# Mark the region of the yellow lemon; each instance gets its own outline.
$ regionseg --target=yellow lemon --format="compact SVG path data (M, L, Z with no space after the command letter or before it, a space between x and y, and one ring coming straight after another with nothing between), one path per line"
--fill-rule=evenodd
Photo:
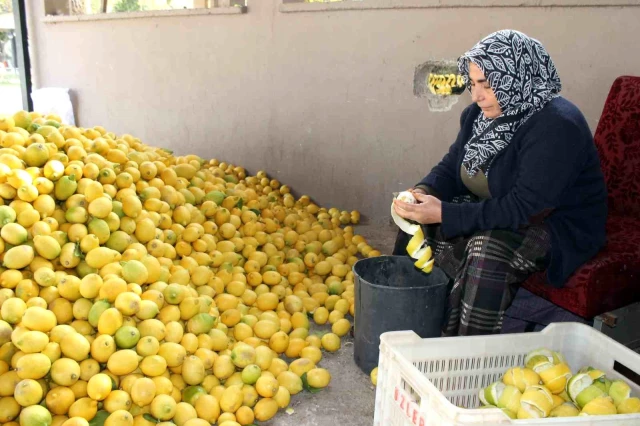
M42 425L51 425L52 421L52 417L50 412L46 408L39 405L33 405L24 408L20 413L19 420L21 426Z
M116 352L109 357L107 364L107 368L113 373L119 376L123 376L132 372L137 368L138 368L139 362L137 353L135 351L128 349L124 349Z
M26 354L19 359L16 365L16 372L21 379L33 379L35 380L43 378L47 374L48 374L52 364L50 359L46 355L39 353L33 354Z
M25 379L17 384L14 393L14 398L21 406L26 407L37 404L42 400L43 396L43 390L41 386L37 381L30 379Z
M276 401L270 398L264 398L259 401L254 408L255 419L259 421L266 421L274 417L277 412L279 407Z
M331 379L331 375L326 369L320 368L313 368L306 373L306 377L308 382L311 387L318 388L322 388L327 387Z
M96 374L88 380L87 388L87 392L89 397L95 400L100 401L104 400L110 393L112 389L112 382L111 377L105 374Z

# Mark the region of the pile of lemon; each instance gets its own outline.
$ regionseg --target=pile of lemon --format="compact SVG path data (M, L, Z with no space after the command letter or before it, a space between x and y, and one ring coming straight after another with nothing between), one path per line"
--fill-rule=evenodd
M0 406L0 424L28 426L135 425L174 424L180 426L220 425L233 426L268 420L290 404L291 395L328 386L331 374L319 366L324 351L335 352L352 326L347 316L354 316L354 276L351 268L359 256L380 256L349 224L358 224L360 213L321 208L305 196L295 199L288 187L260 172L252 177L241 167L191 155L178 157L163 149L146 146L131 135L117 136L101 127L84 128L62 125L59 118L21 111L10 117L0 117ZM310 318L319 325L330 324L332 331L322 335L310 332Z
M603 371L590 367L584 367L574 375L562 354L552 350L542 348L530 352L524 359L524 367L515 367L507 370L500 381L493 383L478 393L483 408L500 408L509 417L515 419L530 419L623 414L640 414L640 398L632 396L630 385L622 380L610 380Z

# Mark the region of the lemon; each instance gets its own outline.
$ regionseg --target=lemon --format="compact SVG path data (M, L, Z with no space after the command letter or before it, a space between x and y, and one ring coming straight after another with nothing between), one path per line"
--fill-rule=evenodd
M24 353L35 353L42 352L49 342L49 337L45 333L38 331L28 331L23 334L13 341L14 345Z
M187 324L187 330L191 333L198 335L202 334L207 333L212 329L215 322L214 317L208 313L199 313L190 318Z
M98 327L99 320L103 312L104 312L111 307L110 303L105 300L97 300L92 306L89 312L88 316L88 320L92 327ZM90 289L89 287L85 287L84 291L88 294L93 294L97 295L97 288ZM83 292L81 283L80 291ZM84 277L83 280L84 283Z
M29 265L33 260L35 256L34 252L33 247L26 245L22 245L9 249L4 255L3 264L6 268L15 269L21 269Z
M553 400L551 392L542 386L535 385L529 387L522 394L520 401L521 408L530 413L537 413L532 415L534 416L538 414L542 417L548 416L553 406ZM490 404L491 400L487 399ZM519 414L517 418L520 418Z
M52 363L51 368L51 377L56 384L63 386L70 386L74 384L79 380L81 373L80 365L74 360L67 358L60 358Z
M46 395L45 400L46 406L51 413L55 415L67 414L68 410L75 400L75 396L72 390L67 387L57 386L49 391Z
M241 388L237 386L232 386L225 389L219 401L220 407L223 412L234 413L238 410L242 404L244 397Z
M618 404L617 409L617 414L631 414L640 413L640 398L634 397L629 398L625 399Z
M377 386L378 374L378 367L376 367L371 371L370 376L371 381L374 386Z
M98 247L88 252L86 256L85 260L89 266L99 269L110 263L120 260L121 256L117 251L110 249L106 247Z
M44 177L52 181L56 181L60 179L64 175L65 167L63 163L57 160L50 160L45 164L43 169Z
M264 398L259 401L254 408L255 419L259 421L266 421L274 417L278 410L278 405L276 401L270 398Z
M43 396L43 389L37 381L30 379L26 379L19 382L16 386L14 393L14 398L21 406L26 407L37 404L42 400Z
M172 420L175 424L180 425L184 425L188 421L192 419L198 419L198 415L195 408L189 404L185 402L179 402L176 406L176 414Z
M285 408L290 404L291 396L286 387L280 386L277 393L276 394L273 399L275 400L278 405L279 408Z
M252 364L245 367L242 372L242 381L246 384L252 385L256 383L260 377L262 372L261 368L258 365Z
M104 426L133 426L134 420L132 414L126 410L122 409L113 412L108 416L104 422Z
M342 318L337 321L333 324L331 329L333 333L340 337L344 336L350 332L351 328L351 323L346 319Z
M131 260L127 262L123 262L123 266L122 271L123 277L127 282L139 284L144 284L148 277L148 273L147 269L143 263L139 261L135 260Z
M27 186L33 184L33 177L26 170L18 169L13 169L7 176L7 183L12 186L16 190L23 186Z
M593 385L593 379L586 373L580 373L574 376L567 382L567 392L571 399L581 408L594 398L604 396L604 391Z
M106 363L111 355L116 351L116 345L114 340L112 336L103 334L94 339L90 345L91 347L90 352L92 358L101 363Z
M322 346L326 351L330 352L334 352L339 349L341 345L340 338L336 334L332 333L328 333L321 337Z
M122 326L116 331L115 336L115 342L118 348L130 349L136 346L140 338L140 333L138 329L132 326Z
M70 407L68 413L69 417L81 417L87 420L93 419L96 415L97 411L98 402L88 397L81 397L74 402Z
M171 396L167 395L157 395L153 400L150 406L150 412L152 416L162 421L171 419L175 415L176 409L176 402Z
M1 228L10 223L14 223L17 217L17 215L14 209L8 206L4 205L3 205L1 206L0 207L0 228ZM1 236L1 231L0 234Z
M277 380L280 386L285 387L292 396L302 391L303 387L303 383L301 377L292 372L288 371L284 371L277 375Z
M309 385L315 388L322 388L327 387L331 379L331 375L326 369L320 368L314 368L306 373L306 378Z
M519 411L522 394L517 387L510 385L506 385L502 390L497 401L498 408L505 409L513 413L517 413Z
M134 404L141 406L146 406L150 404L156 396L157 390L155 383L149 378L143 377L135 380L132 387L130 392L131 398Z
M183 389L182 394L182 400L187 403L193 406L196 402L199 397L208 393L202 386L188 386Z
M29 128L33 120L32 118L27 111L22 110L15 113L12 117L14 121L14 125L15 127L19 127L25 130ZM11 122L7 123L8 124Z
M111 377L105 374L96 374L88 380L87 388L87 392L89 397L95 400L100 401L104 400L110 393L112 389L112 384Z
M38 235L33 238L33 242L37 253L45 259L52 260L56 258L60 255L61 249L60 244L54 238L50 236L46 236Z
M138 312L140 308L141 298L136 293L132 292L124 292L117 295L115 301L114 305L123 315L128 316L133 316Z
M198 418L203 419L210 423L215 423L218 419L220 415L220 405L218 401L214 396L210 395L204 395L197 399L195 403L194 407L196 411Z
M44 165L49 159L49 151L44 143L33 143L27 147L23 155L23 159L28 167L40 167Z
M49 371L52 364L50 359L46 355L39 353L33 354L26 354L19 359L16 365L16 372L21 379L35 379L35 380L43 378Z
M289 366L289 370L299 376L303 375L316 367L315 363L311 360L306 358L300 358L293 361Z
M82 335L78 333L70 333L62 338L60 345L61 350L64 355L69 358L79 362L87 358L88 358L91 348L89 341Z
M50 412L46 408L39 405L31 405L31 406L23 408L20 414L19 418L20 426L50 426L52 423L52 417Z
M107 368L113 373L119 376L125 375L130 373L134 371L138 366L139 362L137 353L135 351L128 349L124 349L116 352L109 357L107 364Z
M167 363L165 359L158 355L149 355L144 357L140 364L140 369L146 376L153 377L161 376L163 374L167 371Z
M561 393L565 389L567 382L572 376L571 370L568 365L564 363L561 363L542 370L539 374L542 381L547 388L554 394Z
M289 345L289 337L286 333L282 332L278 332L273 334L269 340L269 347L277 353L284 353L287 349Z
M55 198L59 200L66 200L73 195L76 191L78 185L73 175L68 176L63 176L55 182L54 190ZM51 177L48 178L53 181L55 178L55 176Z
M129 410L131 407L131 398L127 392L120 390L112 390L104 401L103 406L110 414L117 410Z
M579 415L610 415L617 414L616 408L611 397L601 396L593 399L586 404L582 409Z
M196 356L192 355L186 357L182 365L182 376L185 382L190 385L196 385L200 384L204 380L205 374L205 368L203 363L201 359Z
M561 353L551 350L547 348L539 348L528 353L525 358L524 361L526 367L531 368L530 364L532 360L541 356L546 358L549 363L553 365L562 363L566 363Z
M99 126L84 129L61 124L59 116L22 112L15 114L15 126L0 132L0 194L7 205L0 206L0 249L5 269L0 276L0 391L9 413L18 416L20 403L8 398L20 380L27 384L19 401L26 404L44 398L56 424L84 425L91 421L109 424L147 424L143 414L189 426L217 422L224 425L249 424L270 417L289 404L291 395L302 391L301 375L322 386L329 373L315 366L322 358L321 348L331 352L340 348L340 337L349 332L355 297L353 266L358 255L375 256L381 254L347 224L359 221L359 212L321 208L305 196L295 199L290 188L260 171L252 177L243 168L216 160L206 161L194 155L176 157L166 150L149 147L129 134L118 136ZM317 324L331 323L333 332L321 337L309 334L309 313ZM145 379L156 385L155 392L143 394ZM560 356L550 350L548 363L561 364ZM29 393L34 382L41 387L42 395ZM297 359L289 365L278 354ZM603 377L597 383L607 387Z
M231 359L234 365L239 368L243 368L251 364L255 363L256 356L255 349L249 345L243 344L239 344L231 351Z
M279 382L273 377L266 376L262 375L256 382L255 387L259 395L266 398L271 398L275 396L280 386Z
M16 398L6 396L0 399L0 422L7 423L17 418L22 408L15 399Z
M152 301L148 300L141 300L139 306L139 311L135 314L138 319L142 320L151 319L155 318L159 311L158 305Z
M540 384L541 382L540 376L534 371L529 368L514 367L507 370L503 376L502 380L504 384L516 386L520 391L520 392L524 392L529 386Z
M11 324L16 324L23 320L27 307L26 303L22 299L16 298L10 298L3 303L0 308L0 314L5 322ZM10 332L6 332L9 336L10 336ZM29 327L27 325L23 324L25 327Z
M549 416L550 418L557 417L571 417L578 416L580 412L575 406L575 405L571 403L566 402L551 410Z
M608 392L608 394L612 399L615 406L617 406L625 400L631 397L631 389L629 385L625 382L621 380L617 380L612 382Z

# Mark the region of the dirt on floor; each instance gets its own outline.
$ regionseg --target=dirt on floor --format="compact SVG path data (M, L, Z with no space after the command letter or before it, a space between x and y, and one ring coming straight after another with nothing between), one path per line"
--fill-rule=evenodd
M364 374L354 362L354 341L352 337L343 338L341 349L335 353L329 353L323 352L323 358L320 362L320 366L329 370L332 376L331 382L329 387L316 394L305 392L293 396L290 406L293 410L293 414L288 414L282 411L273 419L259 425L270 426L327 426L331 425L352 426L369 426L373 424L374 412L375 390L368 375ZM355 232L364 236L370 245L385 254L391 254L394 245L398 227L388 222L383 223L366 223L355 227ZM315 331L324 331L330 328L314 326Z

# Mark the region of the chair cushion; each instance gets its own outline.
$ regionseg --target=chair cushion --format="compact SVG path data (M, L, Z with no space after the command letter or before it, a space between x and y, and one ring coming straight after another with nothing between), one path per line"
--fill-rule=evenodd
M598 150L602 169L607 185L609 210L611 214L640 216L640 204L637 200L640 193L640 77L621 76L614 81L607 98L594 136L594 140Z
M554 288L547 283L545 272L535 274L524 283L523 287L535 294L571 312L584 318L591 318L602 313L622 307L640 300L640 219L627 216L610 215L607 222L607 245L597 255L577 270L569 279L563 288Z

